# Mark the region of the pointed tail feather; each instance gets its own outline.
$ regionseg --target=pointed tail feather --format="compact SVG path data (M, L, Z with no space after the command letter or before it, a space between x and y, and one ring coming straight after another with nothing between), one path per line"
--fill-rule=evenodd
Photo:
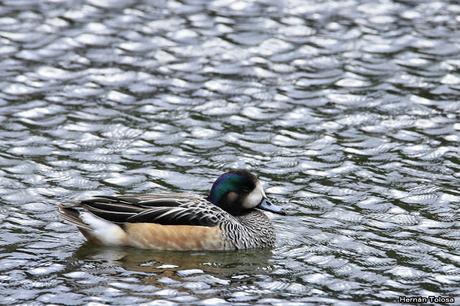
M86 224L84 223L80 217L80 214L78 210L72 207L67 207L62 204L58 206L58 210L60 215L62 219L72 224L77 226L79 229L83 229L89 231L92 229Z

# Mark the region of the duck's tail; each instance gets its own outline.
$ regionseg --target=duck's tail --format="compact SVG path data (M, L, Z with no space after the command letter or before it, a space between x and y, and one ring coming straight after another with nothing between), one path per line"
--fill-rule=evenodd
M59 204L58 209L59 213L62 219L76 226L85 237L89 241L93 242L97 244L106 245L119 246L126 245L127 239L126 232L118 225L98 217L91 213L86 211L82 211L74 207L70 207Z
M77 226L79 229L83 229L89 231L92 229L80 219L80 213L76 208L72 207L68 207L61 204L59 205L58 206L58 210L60 215L62 219L72 224Z

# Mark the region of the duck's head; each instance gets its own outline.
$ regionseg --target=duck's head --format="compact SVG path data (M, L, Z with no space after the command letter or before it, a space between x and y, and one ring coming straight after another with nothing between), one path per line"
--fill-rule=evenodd
M281 207L275 205L268 201L261 183L256 176L246 170L236 169L223 174L215 181L210 191L208 198L209 201L218 206L232 215L241 215L253 209L257 208L279 214L285 214Z

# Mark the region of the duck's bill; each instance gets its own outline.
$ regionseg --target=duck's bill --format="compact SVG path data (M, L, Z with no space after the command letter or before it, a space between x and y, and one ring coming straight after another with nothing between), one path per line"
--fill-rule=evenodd
M257 208L271 212L282 215L286 215L286 213L281 207L270 202L268 199L264 198L263 199L259 205L258 204Z

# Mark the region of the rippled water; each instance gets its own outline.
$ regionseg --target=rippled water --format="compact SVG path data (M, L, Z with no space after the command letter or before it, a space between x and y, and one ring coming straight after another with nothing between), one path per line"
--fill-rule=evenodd
M86 303L173 305L177 303L214 304L332 304L340 301L351 304L397 303L399 295L440 295L460 298L460 161L459 157L460 129L460 6L454 1L226 1L141 1L119 0L64 1L6 0L0 6L0 272L1 303L60 303L71 305ZM97 194L183 190L205 194L216 176L229 167L251 168L265 183L269 196L290 209L292 215L274 220L278 236L277 247L272 251L174 253L105 248L86 245L76 229L58 219L55 205Z

